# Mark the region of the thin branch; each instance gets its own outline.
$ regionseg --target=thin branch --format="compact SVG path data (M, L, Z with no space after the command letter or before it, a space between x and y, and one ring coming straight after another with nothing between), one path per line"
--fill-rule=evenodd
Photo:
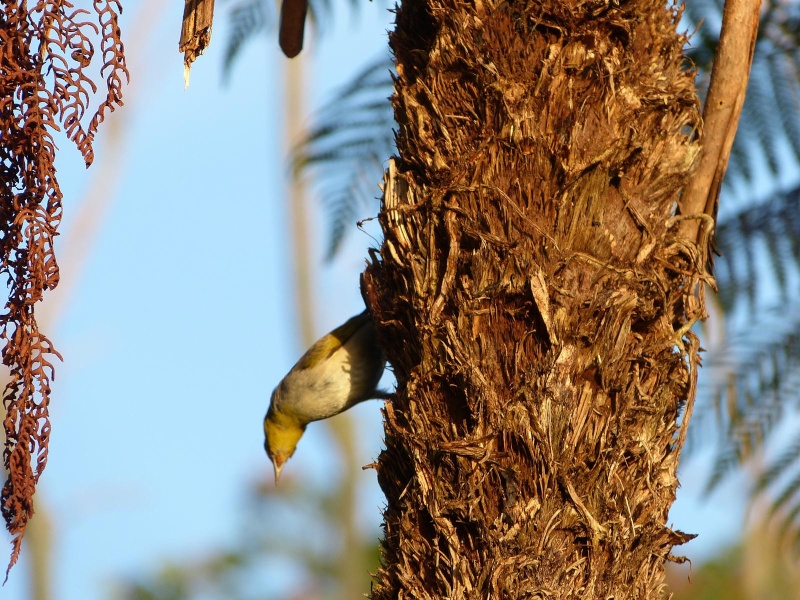
M725 173L743 104L756 41L761 4L761 0L727 0L724 8L722 28L716 59L713 66L710 86L704 109L704 129L700 162L694 175L683 192L680 209L684 215L698 215L703 214L716 218L720 186ZM696 240L699 244L707 233L701 230L699 219L688 219L683 222L681 232L686 238Z

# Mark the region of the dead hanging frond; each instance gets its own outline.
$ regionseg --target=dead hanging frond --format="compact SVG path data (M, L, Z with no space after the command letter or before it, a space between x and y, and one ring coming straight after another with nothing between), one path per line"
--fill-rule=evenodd
M369 65L336 94L335 98L320 111L308 135L293 153L292 165L295 170L304 173L310 171L318 185L319 194L331 217L331 236L328 251L329 258L337 251L349 226L353 223L359 207L376 198L386 159L395 151L392 128L395 123L389 97L392 91L391 64L389 58L382 58Z
M93 0L93 10L75 9L69 2L39 3L32 8L20 0L5 1L0 16L0 135L0 272L6 276L9 297L0 319L0 337L6 342L1 355L11 377L3 396L6 415L3 424L5 439L3 458L8 474L0 496L2 514L13 539L9 570L17 560L26 525L33 512L33 493L46 463L50 426L48 409L53 375L52 357L60 357L48 338L38 328L34 307L46 291L57 286L59 275L53 244L62 215L61 194L54 165L56 146L52 134L61 127L80 151L88 167L93 159L92 141L106 111L122 105L122 80L129 78L117 19L122 9L117 0ZM105 81L105 97L90 111L98 88L89 73L93 67Z
M188 87L189 83L191 65L198 57L204 53L210 43L213 22L214 0L185 0L185 4L178 50L184 54L184 78L185 86Z

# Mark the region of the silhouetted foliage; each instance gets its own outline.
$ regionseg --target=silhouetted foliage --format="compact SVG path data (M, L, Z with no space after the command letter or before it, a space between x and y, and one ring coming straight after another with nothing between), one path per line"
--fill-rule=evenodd
M276 3L265 0L235 0L228 11L228 19L232 27L226 44L223 62L223 77L229 77L232 66L244 45L251 39L262 33L272 33L277 24ZM318 33L324 32L326 25L334 17L334 8L332 0L310 0L308 4L308 19ZM359 6L359 0L348 0L351 10L356 11Z
M335 100L326 105L318 114L306 137L293 153L293 169L310 174L315 181L322 202L329 212L330 241L328 251L329 258L335 254L356 217L359 207L377 199L379 194L378 185L388 157L395 151L392 129L395 122L390 103L392 66L389 58L378 60L361 70L349 83L336 93Z
M698 416L713 408L721 434L719 446L707 488L711 490L726 476L763 447L773 430L788 414L797 413L800 388L800 190L797 186L800 150L800 3L775 1L766 2L753 61L751 79L723 193L717 228L717 240L722 257L715 263L720 305L724 312L726 336L724 344L709 349L699 391ZM800 492L790 484L781 484L800 467L799 457L791 452L791 443L768 468L771 476L753 487L754 494L767 494L787 518L786 528L797 528L800 511ZM690 54L703 74L708 72L721 16L722 2L694 2L687 3L686 12L692 22L703 24L692 37Z
M235 4L228 10L228 19L230 26L230 33L225 48L223 63L223 76L226 80L230 75L233 64L247 41L259 33L272 26L275 18L274 11L274 3L269 3L262 0L246 0Z

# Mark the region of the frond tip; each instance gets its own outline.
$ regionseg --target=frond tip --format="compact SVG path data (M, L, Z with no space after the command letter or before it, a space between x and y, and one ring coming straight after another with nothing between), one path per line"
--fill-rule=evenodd
M224 54L222 71L225 79L229 78L234 62L247 41L270 25L273 17L265 0L248 0L234 6L229 13L230 31Z

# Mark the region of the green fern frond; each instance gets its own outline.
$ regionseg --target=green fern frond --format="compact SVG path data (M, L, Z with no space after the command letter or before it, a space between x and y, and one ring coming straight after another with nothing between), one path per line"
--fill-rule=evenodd
M395 151L393 133L394 117L389 97L392 92L391 63L387 57L371 63L336 94L333 100L320 111L315 120L315 124L303 141L294 151L291 162L292 168L298 175L311 175L317 185L317 190L331 218L328 256L329 260L340 246L346 232L351 227L359 209L377 198L385 161Z
M779 126L780 120L774 118L777 110L771 91L771 84L763 53L759 53L754 58L739 127L743 127L739 140L755 139L773 177L779 174L781 165L779 155L780 147L778 143L783 136L782 130Z
M742 125L740 125L736 138L732 146L729 161L728 170L723 181L723 189L727 192L737 189L744 184L753 179L754 175L752 160L753 152L743 140L750 138L742 133Z
M261 33L273 31L277 24L277 14L280 4L272 1L262 0L239 0L227 11L231 29L225 48L223 59L223 79L228 80L233 64L238 57L241 50L248 41ZM327 24L333 20L334 9L332 0L309 0L308 7L308 21L313 27L317 34L323 33ZM359 7L359 2L355 0L350 0L349 4L352 10L356 11Z
M340 248L345 236L351 229L357 219L358 200L366 201L370 199L377 199L379 190L375 178L376 172L380 173L383 168L379 157L373 156L359 167L359 172L353 174L349 177L346 190L342 194L327 201L331 231L328 249L326 255L327 260L331 260Z
M726 310L732 310L739 302L746 301L751 312L755 312L759 287L774 284L782 300L795 293L791 287L794 278L789 273L800 274L800 187L782 193L774 194L763 202L753 203L728 217L717 226L718 245L723 258L718 262L717 279L721 300Z
M274 27L275 19L274 4L266 2L266 0L245 0L233 6L228 13L228 19L230 23L230 32L225 47L222 70L223 74L223 80L227 81L231 73L233 64L242 49L247 42L258 34Z
M784 486L771 503L769 507L770 514L774 517L776 513L788 506L790 510L800 502L800 473L798 473Z
M786 445L780 455L769 463L761 473L753 486L753 493L758 494L762 493L770 486L783 476L795 464L800 464L800 434L797 434L791 442Z
M786 400L790 398L800 398L800 301L793 301L774 310L763 313L740 328L736 335L721 349L710 351L704 363L703 376L699 393L701 398L711 398L712 402L705 402L698 407L699 414L713 406L721 436L721 442L706 490L711 490L730 472L763 446L764 441L789 408ZM774 475L769 475L761 485L767 486ZM782 456L794 456L788 449Z
M796 58L789 54L781 52L776 52L765 59L772 94L775 100L777 112L785 136L790 145L796 160L800 160L800 119L798 115L800 111L800 86L798 86L799 66Z
M705 486L704 493L706 496L716 489L719 484L724 480L726 476L735 470L740 464L738 458L730 449L726 449L726 451L718 453L714 461L710 475Z

